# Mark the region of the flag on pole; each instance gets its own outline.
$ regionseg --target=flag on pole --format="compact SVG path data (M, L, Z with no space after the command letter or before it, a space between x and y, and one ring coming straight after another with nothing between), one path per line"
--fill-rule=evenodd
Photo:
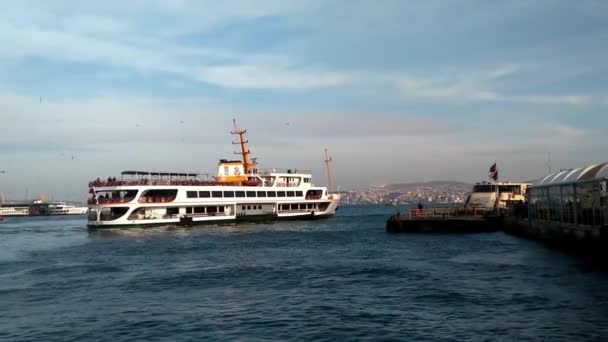
M498 179L498 171L497 164L496 162L490 167L489 172L489 178L495 181L499 180Z

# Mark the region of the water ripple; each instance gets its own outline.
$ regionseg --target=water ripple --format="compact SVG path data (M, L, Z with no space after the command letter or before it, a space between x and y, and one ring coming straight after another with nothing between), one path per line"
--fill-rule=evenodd
M322 221L195 227L162 227L151 229L87 231L82 221L70 219L19 219L3 224L0 236L0 341L161 341L289 340L342 341L512 341L597 341L608 335L608 275L588 268L582 261L536 244L500 233L462 235L436 234L392 235L384 232L384 219L397 209L390 207L343 207L336 218Z

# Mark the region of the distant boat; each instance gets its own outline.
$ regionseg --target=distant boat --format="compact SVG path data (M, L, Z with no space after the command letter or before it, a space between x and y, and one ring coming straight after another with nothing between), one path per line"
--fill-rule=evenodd
M65 202L46 202L39 200L35 200L31 202L11 203L6 203L0 204L0 216L6 217L13 216L45 216L68 215L86 215L88 211L88 208L84 206L78 206L70 205Z
M88 211L88 207L82 206L80 207L72 205L69 205L64 202L52 202L48 204L48 208L47 215L85 215Z

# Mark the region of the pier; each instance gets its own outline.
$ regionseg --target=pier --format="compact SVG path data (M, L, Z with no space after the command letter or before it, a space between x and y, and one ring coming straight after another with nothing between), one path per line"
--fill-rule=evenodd
M451 232L455 233L474 232L485 232L496 231L501 229L504 216L492 210L482 209L467 209L460 207L439 207L441 208L418 209L410 209L404 218L400 213L391 216L387 222L386 227L387 231L392 233L407 232Z
M550 174L531 184L526 193L526 203L520 202L511 203L504 208L484 210L468 210L467 206L451 208L412 209L403 216L399 213L392 216L387 220L386 226L387 232L484 232L501 230L510 234L535 240L550 246L591 255L608 255L608 162L574 169L564 170Z

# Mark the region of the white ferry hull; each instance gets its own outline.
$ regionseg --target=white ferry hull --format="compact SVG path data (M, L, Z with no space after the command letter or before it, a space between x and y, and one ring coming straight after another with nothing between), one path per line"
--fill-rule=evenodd
M192 226L210 224L221 224L245 222L275 221L284 220L308 220L328 218L334 215L339 207L340 197L337 195L333 195L325 200L319 200L311 201L318 205L313 208L300 210L296 212L283 212L279 210L275 212L269 211L265 212L247 213L232 212L231 214L221 213L216 213L212 215L176 215L170 218L140 219L128 218L135 208L130 209L122 218L108 221L96 220L93 221L89 220L88 227L92 229L119 228L157 226L174 225L181 225ZM236 207L251 205L251 203L238 203L222 203L222 205ZM271 205L277 208L282 204L286 205L289 203L265 203L265 205ZM152 210L156 208L160 209L165 206L152 205L147 207ZM92 210L98 209L97 206L90 206ZM319 207L324 207L324 210L318 210Z
M91 229L120 228L137 227L145 227L175 225L181 225L192 226L210 224L223 224L245 222L266 222L286 220L312 220L329 218L335 214L339 205L339 200L332 200L325 211L305 211L297 213L258 214L248 215L224 215L206 216L198 217L194 216L190 217L179 217L163 219L145 220L128 220L127 218L109 221L89 221L88 226Z

